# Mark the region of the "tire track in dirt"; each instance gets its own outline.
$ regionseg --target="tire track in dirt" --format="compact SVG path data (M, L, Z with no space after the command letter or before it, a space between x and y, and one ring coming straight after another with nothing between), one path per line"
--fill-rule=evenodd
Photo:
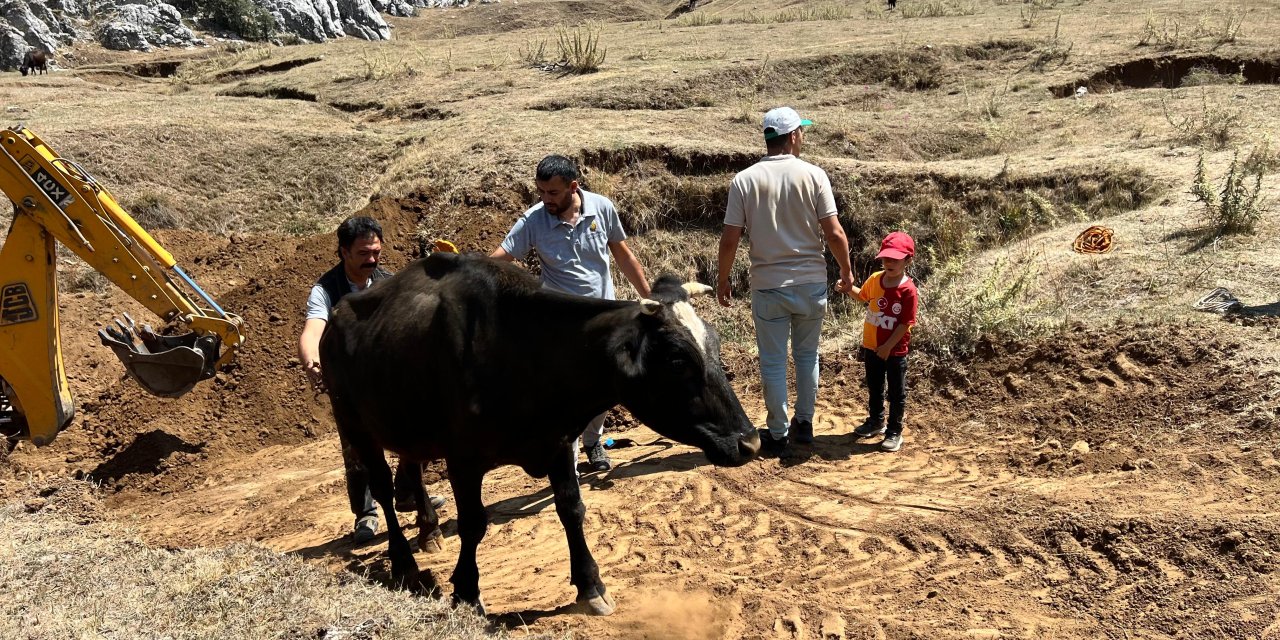
M1200 393L1217 366L1186 357L1189 348L1177 340L1154 355L1101 343L1075 355L1054 345L1012 358L993 355L990 367L972 371L961 402L917 390L911 402L905 449L893 455L876 452L877 440L855 442L848 434L866 413L838 380L819 403L814 446L795 446L796 455L729 469L711 467L695 449L671 443L636 425L614 433L637 444L613 451L616 469L584 477L585 534L619 610L605 620L565 614L561 608L574 600L564 536L546 483L506 466L487 476L484 495L493 522L478 554L486 603L505 622L595 638L724 637L968 637L996 630L1007 636L1099 637L1114 629L1140 630L1152 638L1186 629L1200 636L1254 637L1275 625L1277 606L1261 596L1280 589L1269 555L1280 558L1274 503L1280 496L1276 438L1257 431L1242 450L1224 447L1204 430L1177 428L1187 414L1227 424L1237 412L1237 397L1266 398L1266 380L1229 379ZM369 547L352 551L337 441L328 436L241 453L192 457L192 464L166 467L151 481L132 483L109 500L114 511L138 523L149 541L166 546L215 545L250 539L297 554L335 571L349 570L386 583L385 535ZM444 584L457 557L456 523L449 505L443 514L445 553L416 555L420 564ZM1081 379L1086 369L1114 378L1116 384ZM1121 463L1140 455L1152 461L1125 470ZM1088 453L1070 451L1077 439L1092 445ZM748 403L749 416L763 418L763 407ZM1184 602L1188 608L1169 611L1160 602ZM1004 382L1011 371L1020 377L1011 390ZM1242 621L1222 622L1220 610ZM331 428L322 414L319 432ZM678 627L654 625L693 620Z

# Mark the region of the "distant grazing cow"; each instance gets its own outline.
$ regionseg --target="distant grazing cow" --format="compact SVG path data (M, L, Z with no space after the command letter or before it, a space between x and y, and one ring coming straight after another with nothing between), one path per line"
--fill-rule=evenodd
M34 49L28 49L24 56L19 70L24 77L30 72L36 72L47 73L47 63L48 55L44 50Z
M383 456L384 448L417 462L445 458L456 502L461 551L452 577L454 601L482 608L475 552L489 525L480 490L484 474L500 465L517 464L534 477L550 477L557 513L565 529L570 553L571 581L578 589L577 603L584 612L607 616L614 609L581 529L585 513L575 471L574 440L592 418L619 403L659 434L700 448L714 465L742 465L756 456L761 442L722 371L717 334L697 316L688 300L690 291L706 292L706 285L685 285L667 275L652 286L654 299L639 303L585 298L541 289L537 279L515 266L482 257L435 253L364 292L343 297L322 337L320 358L339 431L358 452L370 475L371 491L386 513L393 578L407 586L418 586L418 569L392 506L392 475ZM433 511L419 537L420 548L439 539ZM419 487L418 504L430 508Z

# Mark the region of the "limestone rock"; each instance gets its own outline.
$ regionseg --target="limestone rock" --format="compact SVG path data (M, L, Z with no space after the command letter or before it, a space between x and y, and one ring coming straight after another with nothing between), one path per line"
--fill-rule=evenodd
M153 2L149 4L126 4L117 6L115 16L99 30L99 42L108 49L148 51L157 46L190 46L204 43L183 22L182 14L173 6L162 2Z

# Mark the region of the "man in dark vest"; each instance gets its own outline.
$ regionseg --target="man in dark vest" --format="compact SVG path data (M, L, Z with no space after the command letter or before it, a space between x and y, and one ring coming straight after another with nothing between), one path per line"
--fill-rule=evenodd
M319 342L332 310L346 294L361 291L393 274L378 267L384 232L378 222L367 216L348 217L337 229L339 263L318 279L309 294L305 324L299 342L299 355L311 384L320 392L324 392L319 357ZM362 545L374 539L378 528L377 511L370 492L367 473L347 443L342 440L342 449L350 507L356 518L353 535L354 545ZM414 511L418 505L412 503L414 482L421 482L421 471L417 466L401 460L396 473L396 511ZM431 504L439 509L445 502L441 496L430 496Z

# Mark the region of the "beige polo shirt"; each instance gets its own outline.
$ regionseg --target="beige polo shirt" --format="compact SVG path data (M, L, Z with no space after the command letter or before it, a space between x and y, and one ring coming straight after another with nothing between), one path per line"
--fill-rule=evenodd
M737 174L731 182L724 224L746 228L750 242L750 285L753 290L768 289L827 281L823 235L819 220L837 214L830 180L822 169L788 154L766 157L751 167Z

